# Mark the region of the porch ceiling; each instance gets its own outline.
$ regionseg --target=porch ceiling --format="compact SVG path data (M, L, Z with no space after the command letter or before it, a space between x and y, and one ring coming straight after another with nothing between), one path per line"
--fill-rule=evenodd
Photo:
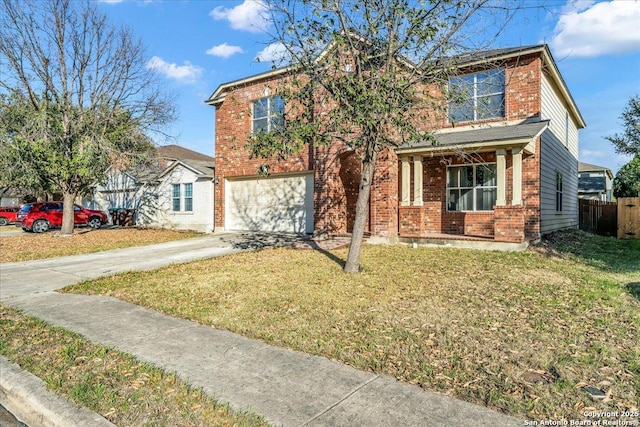
M442 153L462 151L486 151L499 148L509 148L522 147L525 152L531 153L535 152L535 140L548 126L549 120L529 121L511 125L497 125L480 128L467 128L463 130L453 130L441 131L434 133L435 145L430 141L426 141L404 144L396 149L397 154L438 153Z

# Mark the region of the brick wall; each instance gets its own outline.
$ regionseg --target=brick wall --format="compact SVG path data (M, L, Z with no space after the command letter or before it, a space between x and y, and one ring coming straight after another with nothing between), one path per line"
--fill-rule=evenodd
M323 146L315 149L315 161L314 206L314 213L315 233L320 235L331 234L344 234L352 231L357 197L361 174L361 163L358 157L342 143L336 143L329 147Z
M252 159L246 145L252 131L251 112L251 102L265 96L265 87L274 88L279 83L273 78L261 82L237 88L229 93L224 101L216 107L216 112L215 116L216 124L215 150L216 154L216 168L215 172L219 182L215 187L215 227L224 227L225 198L224 189L225 179L243 176L257 176L261 165L268 164L270 174L276 174L290 172L301 172L313 169L313 160L311 151L307 147L300 153L285 160L256 158ZM272 88L269 93L275 94Z
M447 195L446 178L447 165L458 165L476 163L496 163L496 154L491 152L468 155L455 155L426 157L423 161L423 207L399 207L399 232L401 237L414 237L436 233L493 237L497 240L502 238L496 234L496 210L484 212L463 212L447 211L446 206ZM523 155L523 206L514 211L518 219L523 221L521 238L536 238L539 231L539 163L537 155ZM508 205L513 196L512 185L513 170L512 163L512 152L508 149L506 159L506 195ZM500 228L509 222L502 218ZM514 241L515 237L507 236L508 241ZM501 211L503 215L512 211ZM398 162L398 169L402 168Z
M317 234L338 234L352 231L360 172L360 162L344 145L336 144L330 147L305 147L304 151L285 160L269 159L251 159L245 146L251 132L250 102L265 96L265 86L273 95L279 83L278 76L238 87L228 93L225 100L216 107L216 172L219 182L215 189L215 220L217 228L224 226L224 179L243 176L256 176L260 165L269 164L271 174L314 170L314 220ZM397 233L446 233L491 236L496 228L495 212L462 213L446 211L446 164L462 164L470 162L469 158L437 156L426 158L423 163L424 178L423 195L424 205L418 209L399 209L399 162L394 152L380 154L372 188L368 229L374 235L394 238ZM505 117L488 121L499 123L539 116L541 108L541 58L537 55L530 55L500 65L506 68ZM526 237L538 237L540 228L539 146L533 155L523 155L523 193L524 207L521 211ZM510 150L507 156L507 200L511 200L512 165ZM473 161L495 162L495 152L472 154ZM439 117L434 119L438 127L451 127L443 113L438 113ZM431 93L437 92L438 88L430 88Z
M505 70L505 117L495 118L474 122L474 126L480 123L498 123L506 121L519 121L534 117L541 117L541 100L542 58L537 54L531 54L518 58L514 58L478 67L473 67L460 70L460 75L473 73L494 68L501 68ZM424 115L429 125L425 130L437 128L450 128L455 126L447 119L447 112L446 103L442 102L434 113ZM433 86L426 90L432 98L442 97L442 88ZM456 123L456 126L466 126L472 123Z
M370 231L372 235L386 237L393 241L397 236L398 232L399 176L398 175L398 158L394 151L387 150L379 154L374 175L372 186L370 204Z
M524 232L525 223L524 216L524 209L520 206L496 206L494 210L495 224L495 238L497 241L519 243L523 242L525 237Z
M420 237L424 235L425 229L425 222L424 218L426 211L423 207L401 206L399 209L399 235L403 237Z

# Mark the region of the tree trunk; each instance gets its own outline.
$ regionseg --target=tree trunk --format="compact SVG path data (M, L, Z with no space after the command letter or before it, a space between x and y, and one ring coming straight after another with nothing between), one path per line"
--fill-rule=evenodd
M74 205L76 194L72 192L65 191L63 194L63 212L62 225L60 235L72 235L74 228Z
M359 272L360 264L360 257L362 246L364 233L367 220L369 213L369 204L371 191L371 187L375 165L376 155L364 159L362 163L362 172L358 195L356 203L356 212L352 236L347 259L344 269L345 272L352 273Z

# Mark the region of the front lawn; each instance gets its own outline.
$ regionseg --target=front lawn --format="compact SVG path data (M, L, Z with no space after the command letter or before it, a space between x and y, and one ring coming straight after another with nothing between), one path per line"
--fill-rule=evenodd
M412 248L404 246L365 246L362 258L363 273L352 275L342 274L340 261L346 259L346 249L329 252L277 248L178 265L151 272L130 273L74 285L68 292L99 293L278 345L344 362L360 369L393 376L397 379L524 418L581 419L585 410L619 411L637 408L640 397L640 297L637 291L640 281L640 240L624 241L572 232L556 234L542 246L525 253L488 252L439 248ZM582 388L586 385L601 390L607 395L601 400L595 400Z
M61 237L55 229L43 234L25 233L15 236L0 236L0 263L17 262L71 255L85 254L115 249L159 243L199 236L199 233L161 229L140 229L136 228L114 229L100 229L96 230L86 228L75 230L72 236Z

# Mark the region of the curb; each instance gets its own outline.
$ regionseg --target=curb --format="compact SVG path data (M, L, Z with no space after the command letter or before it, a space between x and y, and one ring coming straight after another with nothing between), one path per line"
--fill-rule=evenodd
M79 406L60 396L46 389L46 385L42 380L30 373L23 370L17 365L0 356L0 399L0 403L20 421L30 426L57 427L80 426L112 427L116 426L98 414Z

